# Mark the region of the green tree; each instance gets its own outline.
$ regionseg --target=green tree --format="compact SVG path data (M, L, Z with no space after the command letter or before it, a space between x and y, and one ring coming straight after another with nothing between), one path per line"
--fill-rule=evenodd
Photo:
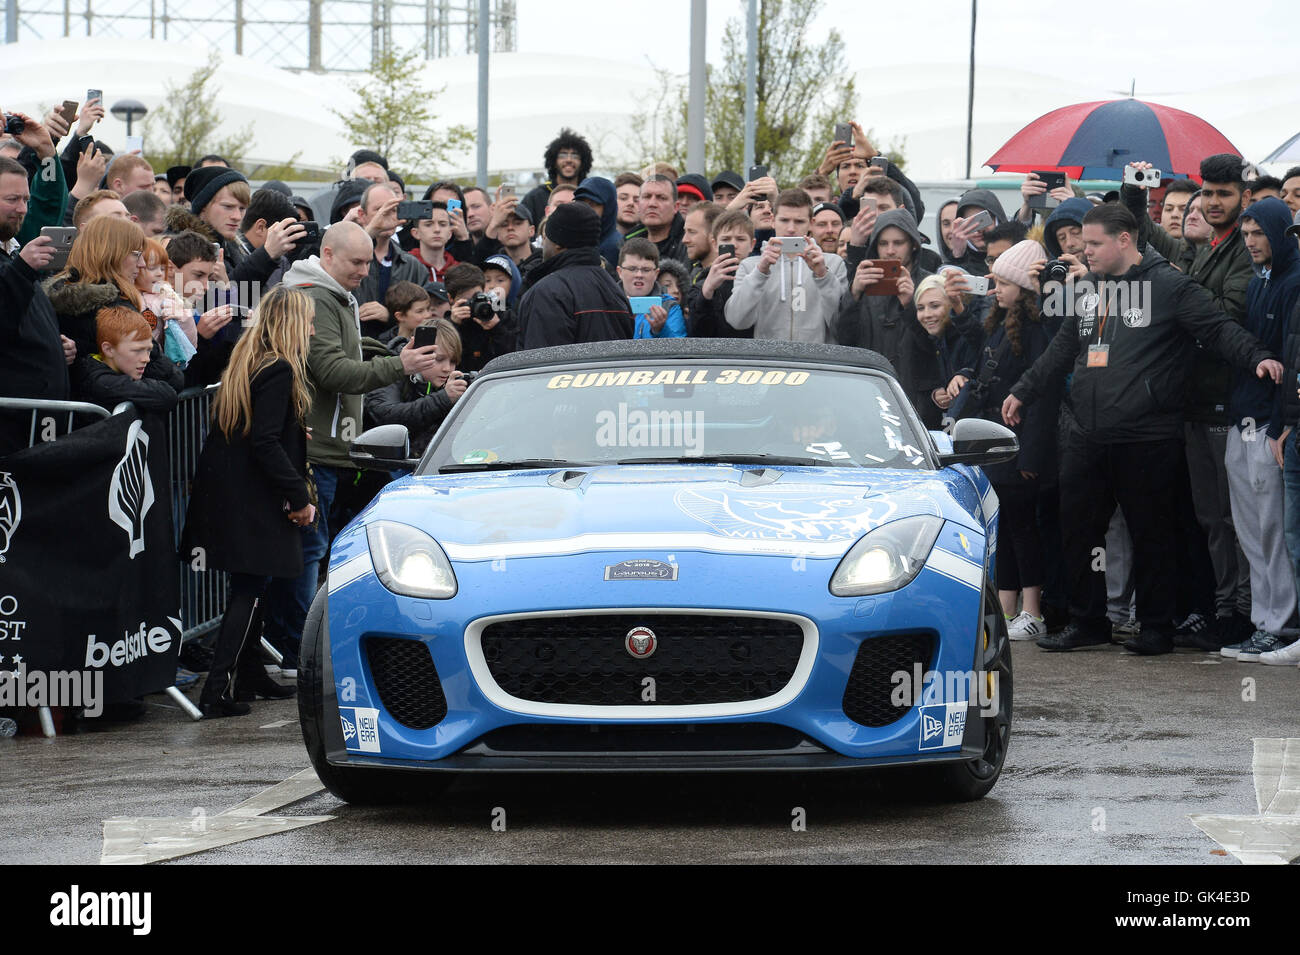
M767 165L772 175L782 182L793 182L817 168L830 142L833 124L853 118L858 104L855 83L847 74L843 37L834 29L820 46L806 42L806 26L818 16L823 0L759 0L756 101L755 162ZM722 66L709 68L706 96L706 168L743 171L746 70L746 38L744 4L739 16L729 20L724 31ZM680 80L661 70L652 109L632 116L633 136L639 147L639 162L662 160L684 170L686 156L688 88ZM901 165L902 145L896 141L887 148L876 146ZM874 130L867 133L876 145Z
M385 156L394 168L408 171L412 178L431 178L438 164L445 164L454 153L475 142L472 131L463 125L437 127L433 103L446 89L429 90L420 83L419 74L423 58L419 49L390 49L375 62L365 80L352 87L358 98L357 108L348 112L332 110L345 125L351 144L356 148L370 148Z
M239 168L254 138L251 124L225 137L216 136L223 119L215 104L221 89L208 86L221 63L220 54L213 50L205 66L198 67L180 87L168 82L165 86L164 100L146 115L143 130L147 157L155 169L165 169L171 166L192 164L198 158L209 153L219 154L228 160L233 167Z

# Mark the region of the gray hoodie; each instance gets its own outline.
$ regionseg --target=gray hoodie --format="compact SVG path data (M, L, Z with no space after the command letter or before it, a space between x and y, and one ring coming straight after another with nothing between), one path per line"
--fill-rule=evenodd
M823 258L828 269L822 278L816 278L802 258L783 254L767 275L758 270L760 255L752 255L741 262L734 279L733 292L723 309L727 323L737 329L754 328L754 338L830 343L834 341L832 330L840 297L846 287L845 263L836 254L826 253Z

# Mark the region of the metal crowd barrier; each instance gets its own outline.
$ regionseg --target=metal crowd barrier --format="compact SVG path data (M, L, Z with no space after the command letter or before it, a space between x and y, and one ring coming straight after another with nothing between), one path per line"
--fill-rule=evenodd
M171 503L175 537L174 543L178 548L189 501L192 480L207 432L211 403L218 384L194 388L181 391L176 408L169 414L166 424L170 466ZM227 591L227 574L215 570L193 571L189 564L178 564L184 642L201 637L218 626L225 607ZM30 412L31 418L28 447L36 445L44 426L43 418L53 418L61 435L110 416L110 412L97 404L75 401L0 397L0 411ZM112 415L131 407L128 402L114 408Z
M200 427L205 423L214 385L207 389L197 388L182 393L182 401L168 419L167 428L172 472L169 476L172 489L172 503L177 543L182 528L189 495L189 484L206 429L202 433L191 422L197 422ZM224 574L210 570L196 578L186 565L179 565L182 599L183 640L203 634L217 624L224 608L225 592ZM118 404L111 413L97 404L75 401L0 397L0 411L31 412L28 447L36 445L42 412L46 418L54 416L56 425L65 415L63 434L126 411L132 407L129 402ZM202 713L173 685L166 691L193 720L201 719ZM51 708L39 706L38 715L43 735L50 738L56 735ZM186 454L185 463L177 463Z
M186 389L180 393L177 407L169 414L166 426L171 473L172 505L176 545L178 549L191 493L192 481L209 425L211 404L218 384ZM190 563L178 563L184 642L199 638L219 626L227 598L227 574L213 569L195 570Z

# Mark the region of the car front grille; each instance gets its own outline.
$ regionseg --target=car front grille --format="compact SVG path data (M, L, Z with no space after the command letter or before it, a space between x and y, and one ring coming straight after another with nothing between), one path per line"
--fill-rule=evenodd
M754 723L685 724L681 723L646 724L608 723L584 725L560 724L525 724L499 728L488 733L466 750L477 755L551 755L558 756L628 754L635 755L753 755L815 751L825 751L795 729L774 724Z
M868 727L883 727L901 719L910 709L914 698L910 694L902 705L896 705L893 698L901 686L893 674L904 672L909 677L904 689L915 684L915 668L919 663L922 674L928 671L934 650L934 638L931 634L913 633L868 638L861 644L848 680L842 703L845 714L853 721ZM914 694L919 697L920 687L914 687Z
M517 699L536 702L587 706L694 705L756 701L777 694L791 681L803 648L804 634L799 624L789 619L729 615L636 613L628 614L587 614L519 619L486 624L481 635L482 651L492 677L503 691ZM657 636L657 649L650 657L634 658L625 647L625 638L634 627L648 627Z
M427 729L442 721L447 713L447 703L428 646L421 641L386 637L368 637L365 643L371 674L382 704L389 714L401 724L413 729Z

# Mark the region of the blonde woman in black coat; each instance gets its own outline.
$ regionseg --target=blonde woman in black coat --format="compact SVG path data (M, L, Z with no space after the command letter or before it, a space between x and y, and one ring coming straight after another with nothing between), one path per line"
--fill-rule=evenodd
M310 298L299 290L280 286L265 295L232 353L212 409L212 428L198 462L181 550L182 559L192 560L196 548L202 548L207 566L231 573L230 596L214 649L213 661L199 700L206 718L248 714L246 699L291 697L294 688L279 685L266 674L258 652L263 596L272 577L296 578L302 571L301 529L316 519L307 481L305 413L311 404L306 365L314 309Z

